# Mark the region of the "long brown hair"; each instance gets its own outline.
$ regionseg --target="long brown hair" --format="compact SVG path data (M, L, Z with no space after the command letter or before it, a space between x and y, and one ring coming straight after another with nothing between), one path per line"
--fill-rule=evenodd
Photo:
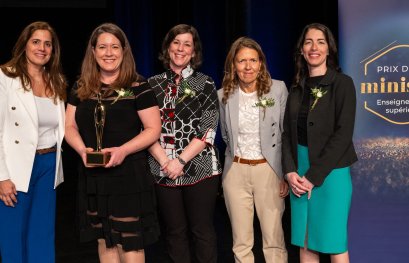
M28 91L32 85L29 73L28 74L26 51L26 46L33 33L38 30L45 30L51 33L52 40L52 50L50 59L44 66L43 77L46 87L46 94L53 94L54 100L58 98L62 100L66 100L66 93L67 83L64 75L63 75L60 57L61 52L59 40L55 31L47 22L38 21L30 24L23 29L14 47L12 53L12 57L9 61L2 65L0 67L4 74L12 78L20 78L23 88Z
M130 86L140 78L140 77L136 70L136 66L129 42L125 34L117 25L110 23L104 23L97 27L92 33L90 37L82 64L80 77L77 82L78 88L77 93L78 97L82 100L89 98L100 91L101 84L100 77L100 69L96 61L93 51L97 43L98 38L101 34L106 33L114 35L120 42L123 49L123 59L121 64L118 78L110 85L110 89L118 89Z
M297 86L301 84L299 83L308 76L308 66L303 55L302 55L301 51L303 47L306 35L310 29L314 29L322 31L324 35L326 41L328 45L328 49L329 53L327 57L326 64L328 68L338 71L340 70L338 63L338 53L334 36L328 27L322 24L318 23L313 23L304 27L304 28L297 42L296 49L294 54L295 66L295 75L293 81L293 86Z
M193 69L197 69L202 63L202 47L199 35L197 31L193 26L184 24L179 24L170 29L166 35L162 43L162 47L161 52L159 56L159 60L162 60L163 66L167 69L169 68L170 60L168 49L171 43L177 35L181 34L190 33L192 36L195 56L191 58L190 65Z
M230 95L234 93L234 90L238 88L239 79L236 73L234 64L234 60L238 52L243 48L249 48L254 50L258 53L259 59L261 63L260 71L256 81L257 92L258 98L269 92L272 82L270 74L268 71L266 58L262 50L260 45L254 40L250 38L246 37L240 37L232 44L225 61L224 70L224 76L222 84L223 92L223 96L222 101L225 105Z

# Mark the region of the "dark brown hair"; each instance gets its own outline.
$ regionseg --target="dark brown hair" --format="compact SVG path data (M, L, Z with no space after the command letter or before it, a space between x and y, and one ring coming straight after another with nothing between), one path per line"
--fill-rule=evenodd
M46 87L46 94L53 94L54 100L58 98L62 100L66 100L66 93L67 83L64 75L63 75L60 57L60 53L61 53L59 40L55 31L47 22L39 21L30 24L23 29L14 47L12 53L12 57L9 61L2 65L0 67L4 74L12 78L20 78L22 85L25 90L29 90L32 85L27 66L26 47L29 40L36 30L45 30L49 32L52 38L52 52L49 61L44 66L43 77Z
M199 35L197 31L193 26L184 24L179 24L170 29L166 35L162 43L162 48L161 52L159 56L159 60L161 60L165 68L169 68L170 60L168 49L171 43L177 35L181 34L190 33L192 36L195 56L191 58L190 65L193 69L199 68L202 63L202 47Z
M328 45L328 49L329 55L328 53L326 64L328 68L338 71L340 70L338 63L338 53L334 36L328 27L322 24L318 23L313 23L304 27L304 28L297 42L296 49L294 54L295 64L295 74L293 82L293 86L297 86L301 84L299 83L308 76L308 68L307 63L301 52L305 39L306 35L310 29L316 29L322 31L325 37L325 39Z

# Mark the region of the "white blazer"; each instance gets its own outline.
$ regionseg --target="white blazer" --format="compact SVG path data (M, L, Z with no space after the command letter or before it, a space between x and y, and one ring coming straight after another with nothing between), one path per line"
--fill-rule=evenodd
M0 69L0 182L9 179L15 184L17 191L27 192L30 180L36 151L38 143L38 119L35 101L32 91L25 91L19 78L13 78L7 77ZM55 134L57 139L56 166L56 170L54 184L54 189L63 181L63 170L61 156L61 146L64 135L65 110L64 103L58 99L58 126L55 130Z

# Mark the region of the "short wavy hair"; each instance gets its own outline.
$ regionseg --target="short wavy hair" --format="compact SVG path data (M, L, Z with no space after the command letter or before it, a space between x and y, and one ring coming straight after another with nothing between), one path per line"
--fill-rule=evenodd
M192 36L195 56L191 58L190 65L193 69L199 68L202 63L202 46L201 41L199 35L197 31L193 26L185 24L179 24L170 29L167 33L162 43L161 53L159 55L159 60L162 61L164 67L167 69L170 67L170 58L169 54L168 49L171 43L176 37L177 35L181 34L190 33Z

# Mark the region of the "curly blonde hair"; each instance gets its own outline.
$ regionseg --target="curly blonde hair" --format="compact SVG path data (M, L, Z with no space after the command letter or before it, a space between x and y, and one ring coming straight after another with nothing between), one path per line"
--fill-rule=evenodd
M254 40L250 38L246 37L240 37L232 44L225 61L224 70L224 75L222 84L223 94L222 103L226 104L229 96L233 94L234 90L238 88L239 79L235 71L234 61L237 54L242 48L249 48L257 51L261 65L259 74L256 81L257 94L259 98L264 94L269 93L272 81L269 71L268 73L266 58L259 44Z

